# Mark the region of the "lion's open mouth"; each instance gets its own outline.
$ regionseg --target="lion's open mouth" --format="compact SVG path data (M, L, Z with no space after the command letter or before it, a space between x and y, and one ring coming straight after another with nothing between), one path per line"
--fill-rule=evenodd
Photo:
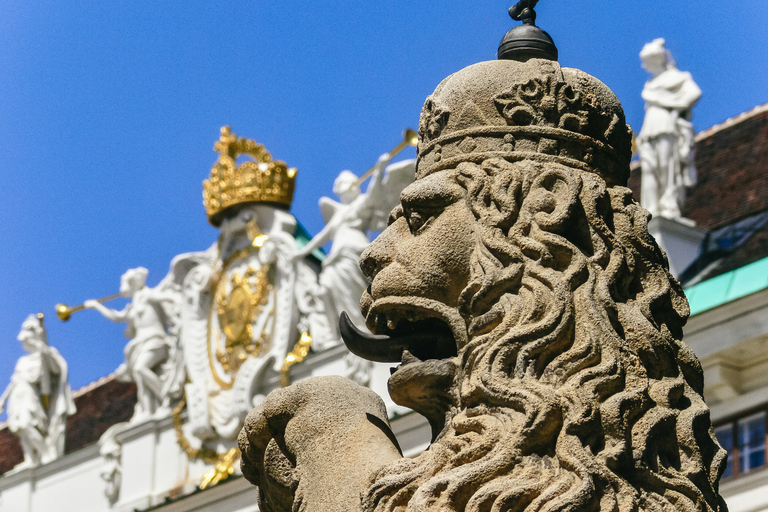
M374 328L376 334L365 332L357 328L351 321L346 313L342 313L339 322L341 336L349 350L353 353L366 359L378 362L398 363L402 361L403 351L408 350L412 355L421 360L450 358L457 355L457 344L452 330L447 323L439 318L410 319L400 318L395 322L381 314L381 320L377 321Z

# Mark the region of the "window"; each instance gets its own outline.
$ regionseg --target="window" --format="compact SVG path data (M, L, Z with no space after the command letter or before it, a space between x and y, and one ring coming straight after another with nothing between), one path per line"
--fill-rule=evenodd
M723 477L736 476L766 466L766 435L767 411L761 411L727 423L715 428L716 437L723 448L728 451L728 461Z
M715 428L715 433L718 441L724 450L728 451L728 456L727 465L724 473L723 474L723 478L728 477L733 475L733 427L730 423L722 426Z

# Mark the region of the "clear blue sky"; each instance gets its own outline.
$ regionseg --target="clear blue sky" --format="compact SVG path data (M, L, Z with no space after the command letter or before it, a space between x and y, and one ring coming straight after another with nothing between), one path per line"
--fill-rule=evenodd
M321 195L330 195L333 178L344 168L362 173L399 140L402 129L416 127L423 100L445 76L473 63L494 58L499 39L514 25L505 12L514 0L275 2L4 0L0 5L0 378L0 390L5 386L22 351L15 338L25 316L40 311L46 313L50 341L68 359L73 389L109 374L123 360L123 328L88 310L64 324L54 317L55 302L75 303L115 293L124 270L140 265L148 268L151 286L163 277L174 254L208 248L218 233L207 224L201 201L201 185L217 156L211 149L221 125L230 124L236 133L263 142L275 157L299 169L293 212L313 234L323 227L316 202ZM721 0L541 0L538 23L551 34L559 47L561 65L583 69L606 82L623 102L629 122L639 130L644 109L639 95L646 78L637 58L643 43L664 36L681 69L690 71L705 93L693 116L699 131L768 101L768 3L764 0L725 2Z

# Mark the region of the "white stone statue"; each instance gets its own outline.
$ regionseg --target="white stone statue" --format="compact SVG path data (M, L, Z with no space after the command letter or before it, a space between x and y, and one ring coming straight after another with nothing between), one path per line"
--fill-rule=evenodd
M84 308L94 309L113 322L128 323L124 335L131 340L124 349L125 363L117 369L119 378L135 382L137 386L137 402L131 422L137 422L169 413L168 400L172 393L172 388L179 387L180 376L179 371L181 356L176 334L178 325L179 294L168 286L146 287L147 268L139 267L126 271L121 277L120 294L132 300L120 311L108 308L95 300L85 300Z
M696 183L696 172L694 164L694 129L691 121L691 110L701 96L701 91L688 72L679 71L664 44L664 39L657 39L645 45L640 54L642 67L653 75L645 84L642 95L646 103L646 113L638 141L642 172L641 195L641 205L655 215L678 220L681 216L681 208L685 199L686 189Z
M0 413L7 407L8 425L11 432L20 437L24 460L16 469L36 466L50 462L64 454L66 418L76 412L68 380L68 370L66 362L57 350L48 344L47 333L43 323L43 314L29 316L23 323L17 338L28 353L18 360L10 383L0 397Z
M364 329L365 321L361 314L359 306L360 298L368 283L359 266L360 255L369 244L368 231L379 231L386 227L385 221L390 211L398 202L400 193L414 178L414 160L407 160L385 168L389 162L389 154L383 154L379 159L366 193L362 194L355 174L347 170L342 171L334 182L333 191L342 202L326 197L320 197L319 204L326 225L305 247L293 254L292 259L297 260L305 257L332 240L330 254L324 259L319 277L320 290L328 313L333 320L336 338L340 339L338 332L338 318L342 311L346 312L355 325Z
M378 160L366 193L361 193L357 175L347 170L342 171L334 182L333 191L342 202L326 197L320 197L319 204L326 225L306 246L291 256L294 261L307 256L332 240L330 252L323 262L317 290L318 301L322 302L333 331L333 342L341 342L337 321L341 313L346 312L353 323L361 329L365 329L365 320L360 312L360 297L369 284L359 266L360 255L369 244L368 231L381 231L386 225L385 220L394 206L398 204L400 192L414 180L414 160L407 160L387 167L391 157L385 153ZM346 376L363 385L369 384L371 363L349 353L346 360L347 368Z

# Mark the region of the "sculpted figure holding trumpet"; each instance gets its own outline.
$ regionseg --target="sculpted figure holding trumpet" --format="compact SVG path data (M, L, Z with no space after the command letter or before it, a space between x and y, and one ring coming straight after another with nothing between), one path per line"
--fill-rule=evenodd
M131 421L136 422L152 417L164 406L172 385L178 381L175 361L180 359L177 337L179 293L165 286L150 288L146 286L147 269L140 267L126 271L121 277L120 296L132 299L121 311L106 307L97 300L86 300L82 306L86 309L94 309L113 322L128 323L124 335L131 340L125 347L125 362L117 370L118 376L122 379L135 382L137 386L137 404Z
M359 268L359 256L369 244L368 231L383 231L390 211L398 203L400 193L413 179L415 161L409 160L389 165L392 158L406 147L415 145L418 139L414 130L406 130L402 141L391 152L382 154L374 167L360 177L348 170L342 171L334 181L333 190L340 202L327 197L320 197L319 206L326 225L311 241L291 257L294 261L305 257L332 240L330 252L323 262L319 283L329 317L336 320L343 310L348 312L352 321L361 328L365 326L365 320L359 312L359 300L368 285L368 281ZM365 193L361 193L360 186L368 177L372 178ZM340 340L337 322L333 320L332 324L336 327L336 339Z

